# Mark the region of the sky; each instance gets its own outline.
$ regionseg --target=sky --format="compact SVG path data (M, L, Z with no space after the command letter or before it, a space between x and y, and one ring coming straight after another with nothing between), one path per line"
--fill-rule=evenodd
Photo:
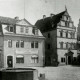
M21 19L25 18L27 20L32 24L34 25L35 23L38 19L42 19L44 14L45 15L47 16L45 17L49 17L51 13L56 14L61 12L65 10L65 5L66 5L68 12L71 17L73 21L75 26L77 27L79 22L80 14L80 0L24 0L26 1L22 0L0 0L0 16L9 17L13 18L17 16ZM25 7L24 5L25 3Z

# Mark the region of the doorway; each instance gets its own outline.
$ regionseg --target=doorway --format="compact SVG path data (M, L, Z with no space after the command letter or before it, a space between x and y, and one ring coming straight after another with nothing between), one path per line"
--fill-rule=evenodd
M68 56L68 64L72 64L72 57L70 56Z
M7 66L9 67L13 67L13 56L7 56Z

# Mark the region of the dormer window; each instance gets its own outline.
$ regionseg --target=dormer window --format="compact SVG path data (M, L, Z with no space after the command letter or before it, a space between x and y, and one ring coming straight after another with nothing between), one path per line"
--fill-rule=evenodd
M21 26L20 31L22 34L24 31L24 27Z
M32 29L33 34L38 35L38 29L34 27L33 26L33 31Z
M9 32L14 32L14 28L11 24L9 27Z

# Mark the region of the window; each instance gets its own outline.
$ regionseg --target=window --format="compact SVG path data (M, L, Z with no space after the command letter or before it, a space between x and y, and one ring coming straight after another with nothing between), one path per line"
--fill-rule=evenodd
M70 32L70 36L72 39L72 32Z
M63 48L63 42L60 42L60 48Z
M19 54L16 58L16 63L24 63L24 56L20 55Z
M60 33L60 37L63 37L63 31L61 29Z
M26 33L28 33L28 29L29 31L28 27L26 27L25 32Z
M35 48L38 48L38 42L36 40L35 44Z
M48 38L50 38L50 33L48 33Z
M30 58L32 59L32 63L38 63L38 56L36 55L34 55Z
M76 33L72 32L72 38L75 38L75 34Z
M21 45L21 48L25 47L24 46L24 41L20 41Z
M19 48L19 41L16 41L16 47Z
M24 27L21 26L20 31L22 34L24 31Z
M39 46L38 41L35 41L31 42L31 48L38 48Z
M65 58L62 57L61 60L61 62L65 62Z
M51 47L49 43L47 46L47 49L51 49L49 48Z
M67 21L69 19L67 15L66 17Z
M13 26L9 26L9 31L11 32L15 31L14 30Z
M68 41L66 44L66 49L68 49Z
M34 48L34 42L31 42L31 48Z
M68 30L66 33L66 38L68 38Z
M38 35L38 29L34 27L33 26L33 31L32 29L33 34Z
M8 40L8 47L12 47L12 40Z
M69 22L67 21L65 21L65 26L68 27L69 27Z

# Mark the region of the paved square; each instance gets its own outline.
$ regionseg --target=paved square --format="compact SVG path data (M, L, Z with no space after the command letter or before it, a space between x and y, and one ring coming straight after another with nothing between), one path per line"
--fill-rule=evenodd
M80 67L75 67L68 65L69 66L65 66L53 67L47 67L41 68L43 67L39 67L35 68L38 69L38 76L40 73L44 74L45 72L45 75L46 79L51 80L80 80Z

